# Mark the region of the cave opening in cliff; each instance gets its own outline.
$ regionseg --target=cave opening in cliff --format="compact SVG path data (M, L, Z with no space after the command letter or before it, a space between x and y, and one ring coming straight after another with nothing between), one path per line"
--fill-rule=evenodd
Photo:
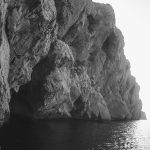
M9 103L10 109L10 117L17 116L21 116L28 117L32 116L33 110L33 108L31 106L31 101L33 101L32 97L31 96L29 91L30 87L30 84L25 84L27 85L22 86L19 90L18 92L12 91L10 104Z

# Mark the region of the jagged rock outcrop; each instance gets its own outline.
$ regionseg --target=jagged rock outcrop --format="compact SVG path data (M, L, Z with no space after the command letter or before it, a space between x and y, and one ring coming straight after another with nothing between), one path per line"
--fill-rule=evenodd
M108 4L102 4L94 3L90 0L14 0L8 0L10 1L1 0L0 5L1 9L0 16L0 75L0 119L2 123L7 118L9 113L25 115L32 118L68 118L110 120L117 120L140 119L141 115L142 104L139 98L139 87L135 79L130 72L130 65L124 54L124 41L122 33L115 25L115 16L112 7Z
M143 120L147 120L146 113L142 111L141 114L141 118L139 119Z

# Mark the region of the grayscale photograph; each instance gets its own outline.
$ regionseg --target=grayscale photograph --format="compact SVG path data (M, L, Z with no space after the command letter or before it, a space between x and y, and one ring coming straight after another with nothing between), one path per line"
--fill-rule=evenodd
M150 0L0 0L0 150L150 150L150 58Z

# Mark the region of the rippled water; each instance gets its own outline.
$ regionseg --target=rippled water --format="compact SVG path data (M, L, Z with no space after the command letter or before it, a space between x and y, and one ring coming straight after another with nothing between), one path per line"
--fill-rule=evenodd
M0 141L1 149L16 150L150 150L150 121L141 121L119 122L104 122L106 123L94 122L80 121L72 120L68 121L64 120L56 121L49 121L43 120L45 121L32 122L24 119L16 118L11 120L9 124L0 129Z

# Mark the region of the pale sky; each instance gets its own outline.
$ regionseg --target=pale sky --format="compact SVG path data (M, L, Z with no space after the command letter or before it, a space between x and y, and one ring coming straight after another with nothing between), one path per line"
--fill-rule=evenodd
M94 0L92 1L103 3L108 3L112 5L114 9L116 17L116 26L121 29L125 39L125 49L124 47L125 54L131 65L131 72L136 78L136 79L140 86L140 97L143 103L143 109L146 113L148 118L150 119L150 66L149 68L150 62L150 0Z

